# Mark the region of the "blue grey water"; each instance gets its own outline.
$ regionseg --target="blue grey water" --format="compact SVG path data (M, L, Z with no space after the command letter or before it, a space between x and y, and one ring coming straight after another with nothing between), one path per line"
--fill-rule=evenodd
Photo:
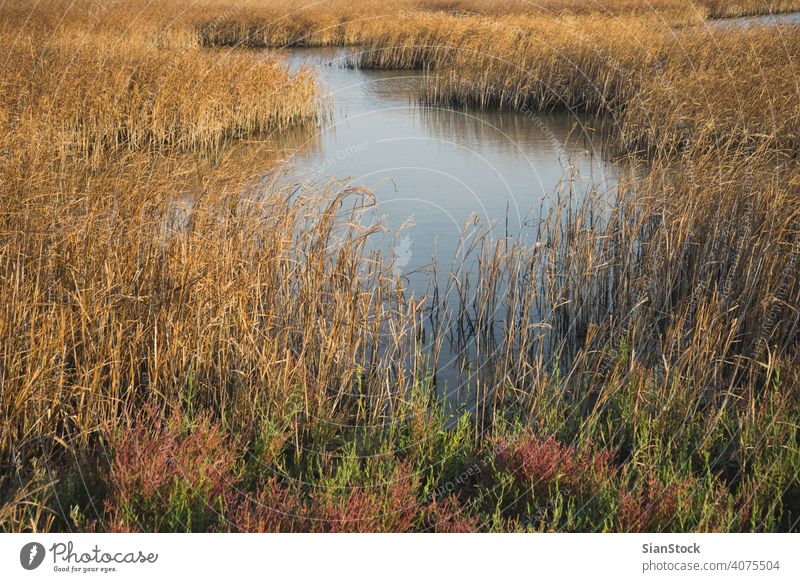
M373 237L386 253L402 254L393 265L409 279L411 290L422 289L423 278L413 275L429 267L434 256L442 266L449 266L456 257L460 236L471 217L498 236L528 236L552 200L557 189L570 187L579 194L592 187L613 192L617 178L617 168L605 154L601 133L583 117L568 112L536 113L529 111L469 111L419 105L417 101L421 73L414 71L386 71L362 70L346 67L349 51L342 49L293 49L285 52L289 67L312 66L332 99L331 118L310 142L291 157L291 177L299 182L322 184L331 179L344 180L353 185L369 188L376 196L376 205L363 219L368 225L378 221L389 229L384 238Z
M576 204L591 188L613 198L620 170L606 153L600 128L582 116L568 112L480 111L424 106L417 103L422 73L415 71L375 71L348 67L349 51L344 49L292 49L282 52L289 68L312 67L330 99L330 116L315 136L285 144L293 149L285 170L289 182L311 186L328 185L332 180L369 189L375 195L375 205L357 217L364 228L379 224L386 230L371 237L371 249L380 252L409 295L420 296L430 291L432 264L437 262L436 283L444 287L454 264L461 270L474 268L472 260L464 260L461 242L467 223L471 229L488 230L494 238L520 240L525 244L534 244L539 226L559 191L571 190ZM456 357L444 347L443 359L448 360L437 373L439 385L461 392L466 381L453 363Z
M423 73L415 71L384 71L352 69L349 49L292 49L281 52L290 68L313 67L330 99L330 115L315 136L285 139L281 149L290 151L283 180L314 187L332 183L363 187L374 193L375 205L356 217L363 228L380 225L386 229L370 238L371 249L380 251L407 294L422 296L430 291L434 260L438 265L434 282L444 288L453 265L468 272L475 264L463 257L460 243L467 224L473 229L486 229L495 237L535 245L538 227L559 194L569 189L576 204L591 190L610 200L615 196L621 169L607 153L601 128L593 121L572 112L480 111L423 106L417 102ZM437 389L449 402L462 401L467 408L478 401L455 353L443 347L444 364L437 371ZM703 26L733 27L800 23L800 13L774 16L710 21Z
M744 17L709 20L704 24L705 26L726 27L742 27L780 25L796 25L800 24L800 12Z

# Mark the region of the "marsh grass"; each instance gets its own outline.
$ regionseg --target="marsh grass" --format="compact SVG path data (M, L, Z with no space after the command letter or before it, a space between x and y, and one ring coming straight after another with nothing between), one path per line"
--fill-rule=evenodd
M203 48L199 44L238 45L264 27L220 26L218 40L201 40L168 7L141 20L142 26L119 46L104 41L119 35L135 3L114 5L100 15L64 18L51 3L24 27L13 9L0 36L11 64L0 77L0 181L0 529L11 531L790 531L798 529L800 297L800 174L787 151L795 138L790 86L771 82L788 73L794 56L794 34L786 31L783 52L753 55L751 48L776 46L762 31L736 37L710 33L691 40L650 18L517 15L475 20L441 12L412 14L400 23L329 42L366 42L362 65L430 69L426 99L460 105L544 108L561 105L609 113L619 120L620 149L657 150L646 167L623 177L613 198L598 190L578 201L567 178L554 196L552 210L533 226L530 245L492 238L482 224L466 229L462 246L475 271L459 271L425 297L406 295L387 258L370 249L378 228L360 225L358 210L373 203L371 192L335 182L319 190L267 183L229 152L229 142L312 126L321 114L313 80L253 51ZM472 358L475 399L459 409L437 396L445 349ZM245 22L255 15L207 6L196 17ZM702 103L690 100L695 84L729 90ZM764 63L762 79L726 78L726 71L750 71ZM272 30L256 44L291 41L293 33ZM675 84L669 100L654 83ZM684 42L692 48L692 62L675 47ZM786 122L778 128L766 123L772 113ZM51 38L36 37L53 24Z
M795 157L798 143L798 117L794 103L797 92L795 64L798 53L798 33L795 27L755 27L747 30L702 28L674 29L659 19L642 17L551 18L538 16L472 21L443 14L411 16L414 26L394 29L363 44L352 59L352 65L364 68L423 69L427 74L420 91L421 102L434 106L487 108L494 107L526 113L543 109L563 109L607 116L620 151L658 155L693 149L737 152L743 148L759 156L759 150Z
M5 53L10 73L4 80L2 92L3 126L9 134L22 134L32 147L55 147L62 158L85 158L99 162L114 152L141 150L162 153L167 150L218 152L225 143L237 139L267 136L305 123L313 126L320 115L319 98L313 78L305 70L291 76L278 62L227 52L209 52L192 49L177 51L162 49L136 50L127 45L108 47L86 42L73 46L68 39L51 39L45 44L33 39L7 39Z
M777 210L797 204L797 190L784 190L769 168L749 200L690 180L660 177L602 214L589 201L576 211L567 201L542 228L539 247L496 245L487 239L470 247L482 257L476 278L457 282L464 299L439 310L397 294L389 264L365 250L368 237L345 213L344 196L365 196L349 190L330 198L276 192L260 195L241 186L216 195L213 182L178 211L171 193L158 194L156 177L132 176L125 202L113 193L70 194L71 205L37 206L15 219L29 225L47 224L38 235L6 232L3 302L12 316L4 327L4 452L21 482L38 483L30 459L48 459L49 477L70 470L64 450L107 450L95 461L129 484L102 507L79 506L79 514L97 527L150 530L251 528L394 531L433 528L429 514L455 492L468 523L487 529L775 529L792 527L789 492L797 478L797 310L800 288L792 276L793 253L768 251L787 247L798 238L797 216ZM128 430L120 420L146 404L168 411L165 438L184 450L174 425L199 426L230 443L215 459L233 455L223 472L245 499L224 499L184 471L181 483L146 499L129 496L145 486L113 472L151 475L128 465L143 456L127 453L107 434L119 434L123 445L139 433L144 447L162 430L158 419ZM550 450L564 471L563 455L579 455L590 442L616 470L585 492L557 481L538 489L526 505L525 482L533 473L496 451L491 434L520 438L520 431L550 443L532 449L533 458ZM455 344L471 348L478 363L479 398L455 426L435 398L423 331L432 316ZM298 520L270 520L247 503L247 492L262 491L264 504L290 504ZM733 166L721 184L742 179Z
M779 14L789 12L794 12L800 10L800 5L794 0L701 0L700 4L706 9L709 18L723 18L752 16L766 14Z

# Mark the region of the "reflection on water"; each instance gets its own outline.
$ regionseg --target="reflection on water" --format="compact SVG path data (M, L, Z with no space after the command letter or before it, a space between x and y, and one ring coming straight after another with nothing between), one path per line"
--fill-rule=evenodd
M531 226L564 180L578 192L593 186L612 192L618 172L603 153L599 132L582 118L563 112L541 113L467 111L417 106L416 98L421 77L417 71L373 71L345 68L348 52L341 49L293 49L285 52L288 64L294 68L304 65L318 67L318 75L332 97L332 117L316 137L318 147L300 149L291 159L291 180L308 183L325 183L334 178L372 189L378 201L367 220L379 220L392 230L404 227L408 257L405 269L409 274L429 265L434 254L442 265L449 265L456 254L458 238L469 218L475 213L484 226L495 225L495 235L520 235L523 226ZM390 234L383 243L389 252L396 246Z
M709 20L705 25L717 27L733 27L765 25L796 25L800 24L800 12L795 13L791 13L734 18Z
M292 49L284 53L290 67L313 66L333 99L330 119L307 144L286 143L293 152L284 177L292 183L319 185L337 179L372 190L377 203L358 217L365 226L384 224L387 230L372 239L373 248L392 260L391 271L402 278L406 293L421 296L430 289L433 258L438 265L435 276L440 288L447 288L451 264L467 270L475 266L463 260L464 247L458 245L467 223L478 224L499 239L510 238L534 245L539 222L553 204L554 191L569 189L576 204L591 187L613 196L619 171L604 153L601 132L585 119L565 112L543 113L451 110L417 105L421 73L413 71L369 71L346 67L348 52L341 49ZM464 379L462 374L439 370L438 382L445 378L454 392Z

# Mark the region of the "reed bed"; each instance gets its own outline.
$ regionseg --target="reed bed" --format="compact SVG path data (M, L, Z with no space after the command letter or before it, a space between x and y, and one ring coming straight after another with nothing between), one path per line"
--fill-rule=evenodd
M700 24L707 14L704 8L683 0L668 0L644 4L638 1L614 0L588 3L566 0L555 0L543 3L511 2L476 2L457 0L451 1L395 2L377 5L373 3L343 3L323 6L294 4L290 7L247 5L232 14L210 4L203 13L193 14L190 24L198 31L199 41L205 46L283 47L292 46L359 46L365 43L380 44L387 35L413 35L420 19L434 14L462 20L461 25L494 26L504 26L498 19L509 21L506 26L526 27L529 17L590 15L611 18L625 18L633 15L645 16L669 25Z
M500 0L492 2L482 2L475 0L421 0L415 4L422 10L472 14L484 14L493 16L531 14L563 15L568 14L603 14L611 16L636 15L658 15L673 22L690 22L706 18L723 18L786 13L800 10L800 3L795 0L652 0L645 2L638 0L595 0L588 2L577 0L544 0L533 3L525 0Z
M741 17L768 14L778 14L790 12L795 12L800 10L800 3L794 0L701 0L701 4L707 9L709 18L720 18Z
M328 2L323 6L316 2L268 3L251 2L233 9L224 1L213 0L200 4L200 9L193 9L191 18L185 21L198 32L199 41L206 46L282 47L289 46L348 46L377 41L386 34L413 34L414 18L433 14L470 19L474 23L493 23L498 19L523 19L516 24L524 28L528 17L585 16L615 18L645 17L669 26L682 26L700 23L707 19L780 13L800 10L800 3L795 0L777 0L769 2L737 2L725 0L660 0L644 2L640 0L601 0L589 2L578 0L550 0L532 3L524 0L498 0L490 2L480 2L473 0L397 0L387 3L364 0L355 3L340 1Z
M586 110L613 109L617 101L624 101L635 88L624 72L651 66L657 57L658 37L665 38L670 30L656 21L640 18L626 19L601 17L556 19L541 17L525 19L499 20L477 27L468 21L459 22L445 16L420 16L410 35L404 32L378 39L359 51L356 65L367 68L425 68L435 72L423 88L421 97L426 103L487 107L540 109L559 106ZM643 44L639 39L646 35L653 40L652 44Z
M273 19L222 3L206 3L189 16L178 3L141 17L136 1L76 15L56 1L45 5L23 26L21 8L8 8L0 34L8 61L0 82L0 530L22 531L796 531L800 525L800 361L800 174L789 151L797 134L786 80L794 57L795 34L781 30L781 51L767 33L676 32L656 16L511 14L512 3L499 4L492 19L461 14L467 4L359 5L317 28L308 43L365 43L359 65L429 69L425 98L435 103L532 109L562 106L611 114L621 149L658 151L646 167L632 166L612 200L597 191L578 201L567 175L549 211L528 235L529 244L493 239L484 224L466 225L461 246L474 271L439 265L452 275L422 298L409 296L392 268L392 258L369 250L379 228L360 224L360 210L372 204L371 193L335 182L320 190L273 184L229 153L232 142L312 126L322 113L312 77L291 74L265 54L212 47L298 44L298 30L275 28ZM442 377L453 357L469 376L470 399L442 402Z
M798 88L796 64L800 50L800 33L793 27L755 28L751 30L730 31L686 31L676 35L667 45L670 58L660 58L661 66L645 76L635 98L631 99L621 117L621 141L629 149L675 149L698 146L720 150L754 149L763 148L793 158L797 155L800 120L794 103Z
M659 154L689 147L727 149L766 147L792 157L797 152L798 119L794 101L797 93L795 65L798 53L798 33L795 27L780 27L776 30L760 27L744 30L701 28L674 29L655 19L640 17L547 18L533 17L477 21L442 14L412 16L414 25L407 30L394 30L363 45L352 57L353 66L368 68L425 69L428 74L419 96L425 104L461 107L496 107L519 111L559 108L609 116L621 151Z
M220 411L265 392L302 389L305 414L315 416L314 402L338 395L325 393L338 373L341 392L357 372L356 354L375 343L366 335L383 328L382 319L393 317L373 296L352 282L359 264L350 260L364 240L364 233L348 233L346 226L333 220L347 191L326 201L292 192L263 195L213 180L201 186L179 183L176 172L153 173L146 159L128 158L122 167L71 179L56 190L50 183L18 200L19 213L6 212L4 301L11 309L3 323L4 399L3 458L57 436L50 431L61 426L55 443L90 438L94 421L114 418L120 410L140 399L158 395L179 404L187 387L196 406L214 405ZM311 345L336 345L336 349L307 353ZM341 228L337 252L332 255L334 228ZM267 377L277 362L281 375L277 382ZM286 377L301 353L305 365ZM25 296L31 309L16 309ZM53 413L52 422L42 424L42 420Z
M358 45L389 32L409 31L409 18L433 14L446 15L487 23L500 18L513 19L535 17L603 16L609 18L646 17L674 27L700 23L705 19L780 13L800 10L800 3L795 0L750 1L746 0L601 0L590 2L578 0L549 0L533 3L522 0L495 0L491 2L477 2L473 0L394 0L390 2L333 0L323 4L310 0L300 2L251 0L241 3L232 3L228 0L185 0L154 5L146 0L105 1L101 0L46 0L33 5L3 6L5 20L0 26L12 31L19 30L21 24L30 29L35 28L41 38L60 31L81 37L89 33L96 38L102 37L117 42L122 38L134 39L137 44L167 47L236 46L256 48L298 46L342 46Z
M4 76L2 90L2 121L5 130L23 132L33 141L58 147L63 155L102 159L109 151L130 150L195 150L218 151L224 143L234 139L264 136L303 124L314 124L319 118L321 105L314 80L305 70L291 76L279 62L226 52L210 53L194 49L178 52L166 49L136 50L126 45L106 47L96 43L73 43L70 39L56 38L43 43L32 38L6 38L5 42L8 73Z
M463 528L470 530L784 530L796 527L798 367L800 286L794 275L800 237L797 179L776 175L773 168L720 167L712 158L697 161L690 174L654 173L609 208L592 196L576 208L566 185L535 246L509 245L476 231L464 240L481 267L426 299L406 299L393 281L390 261L366 250L371 231L360 228L352 212L370 200L360 191L321 194L257 190L211 182L175 199L176 175L153 173L145 159L99 179L31 191L3 220L3 453L9 529L214 530L397 531ZM473 379L476 397L453 417L436 401L434 351L445 344L481 363ZM104 495L74 480L77 471L109 486ZM69 515L51 505L71 502ZM719 186L748 182L752 190Z

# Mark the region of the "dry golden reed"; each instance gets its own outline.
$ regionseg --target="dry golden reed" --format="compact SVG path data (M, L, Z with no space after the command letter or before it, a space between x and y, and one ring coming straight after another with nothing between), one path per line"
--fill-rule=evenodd
M410 26L375 37L357 50L353 65L368 68L421 68L429 72L420 92L424 103L455 106L498 107L520 111L555 108L606 114L619 134L619 146L628 151L671 151L691 146L735 149L740 146L777 148L791 157L796 152L800 119L794 103L797 93L796 64L800 49L800 34L795 27L724 29L705 27L671 28L658 19L639 17L517 17L478 21L442 14L408 16Z
M232 139L262 136L317 119L320 106L314 80L305 71L291 76L278 62L267 59L256 60L229 52L209 53L194 49L175 51L166 49L134 50L130 46L110 47L94 44L73 46L68 39L50 39L45 44L35 40L5 39L4 45L11 74L4 77L0 96L4 131L24 132L30 139L62 148L64 156L73 153L92 157L105 156L109 151L171 148L178 150L218 150L222 143Z
M790 82L798 37L794 31L736 33L670 26L732 11L719 3L652 2L664 12L641 11L633 1L610 0L587 18L584 3L546 2L559 15L522 12L521 3L461 1L289 3L168 2L145 12L146 2L3 4L0 37L5 62L0 82L0 530L192 529L185 516L201 515L200 529L298 529L299 525L268 518L272 508L299 511L315 499L322 529L440 529L431 515L442 514L450 528L534 531L651 529L682 531L788 531L798 528L800 353L800 175L790 151L797 146L796 87ZM308 72L289 73L273 56L249 49L267 46L361 43L359 66L428 69L425 101L486 107L582 109L610 115L620 149L658 151L650 166L623 174L614 203L594 192L579 202L567 176L536 233L537 245L493 239L479 227L465 234L463 249L479 268L466 274L456 264L445 288L415 299L404 294L386 258L368 250L375 229L359 225L356 210L373 202L371 193L334 183L319 191L277 186L230 154L230 144L313 125L321 113L316 84ZM445 416L434 389L444 348L468 352L479 365L471 380L475 395L454 420ZM488 468L451 498L429 497L478 461ZM201 453L207 441L219 452L225 475L206 476ZM142 475L161 467L158 495L137 501ZM173 473L182 463L214 481L205 489ZM186 456L136 458L141 443ZM258 503L237 505L217 492L250 491ZM599 494L585 500L575 481L588 475ZM144 410L156 411L151 424L129 422ZM581 459L591 459L597 474L574 470ZM542 466L551 488L531 486ZM571 472L554 478L552 456ZM402 515L386 511L399 499L406 505ZM177 483L193 495L172 497ZM503 474L520 457L522 471Z

